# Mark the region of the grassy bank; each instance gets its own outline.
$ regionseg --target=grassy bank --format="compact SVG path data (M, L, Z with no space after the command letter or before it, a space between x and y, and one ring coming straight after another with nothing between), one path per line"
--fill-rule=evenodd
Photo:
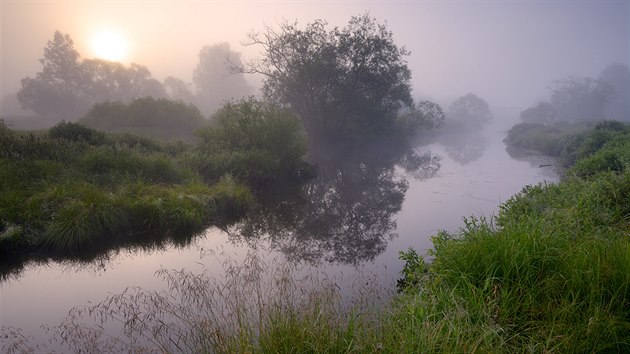
M92 251L98 252L119 244L163 241L184 242L211 225L225 225L241 217L254 202L253 192L266 188L274 182L287 180L300 174L301 169L309 167L300 159L305 151L295 148L305 141L295 117L286 112L267 107L251 110L245 120L238 110L258 105L254 100L229 104L219 118L199 132L199 141L193 144L161 141L125 133L111 134L90 129L75 123L61 123L47 130L26 132L9 130L0 120L0 254L4 260L33 252L88 258Z
M2 154L0 162L0 251L4 254L38 250L73 254L153 233L176 237L199 232L213 222L232 219L245 211L253 198L246 187L227 177L212 184L203 184L201 176L187 160L190 148L182 144L169 144L130 135L106 135L72 123L62 123L47 131L32 133L15 132L2 127Z
M254 257L244 263L228 265L225 279L183 272L160 272L171 289L165 294L136 289L114 296L88 309L73 310L70 317L56 328L57 338L75 351L109 347L113 350L128 350L135 345L166 352L360 353L369 352L405 353L422 352L630 352L630 181L628 129L623 127L602 141L597 128L586 132L576 151L591 149L593 140L602 143L579 159L561 183L550 185L528 186L501 206L497 220L469 218L459 234L440 233L434 237L434 247L429 263L412 250L400 253L406 263L399 285L400 291L386 306L374 306L381 293L360 286L357 297L345 302L331 278L297 278L291 268L263 264ZM85 327L85 316L118 323L124 327L123 336L108 336L99 321L95 327ZM88 333L91 341L81 340ZM620 163L607 164L613 158Z
M563 181L554 185L527 186L503 205L496 222L468 218L466 228L458 235L439 234L434 239L433 261L428 266L412 252L406 253L405 293L395 301L394 310L389 320L398 325L386 333L395 334L395 342L407 343L412 351L481 352L624 352L630 349L630 126L612 122L596 124L589 130L582 127L514 127L507 140L563 158L567 164L575 157L575 163Z
M507 136L504 140L509 149L522 149L534 151L550 156L556 157L562 164L568 167L573 165L579 160L586 158L602 148L604 144L614 140L621 142L628 133L628 125L620 122L611 121L596 123L558 123L551 125L524 123L517 124L510 129Z

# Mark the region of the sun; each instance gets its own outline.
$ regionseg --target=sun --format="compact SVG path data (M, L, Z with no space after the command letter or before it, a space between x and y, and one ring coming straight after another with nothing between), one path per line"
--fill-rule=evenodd
M97 31L91 38L91 48L94 55L99 58L111 61L122 61L127 58L129 49L127 40L119 31L111 29Z

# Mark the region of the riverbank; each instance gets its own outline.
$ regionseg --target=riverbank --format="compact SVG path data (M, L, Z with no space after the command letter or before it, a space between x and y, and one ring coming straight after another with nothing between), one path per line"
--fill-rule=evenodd
M90 328L87 309L72 310L70 317L54 328L55 338L75 351L109 347L122 351L143 347L169 352L445 352L483 351L510 352L557 350L565 352L584 351L624 351L628 349L629 291L628 199L630 187L627 164L623 171L600 171L588 176L568 175L561 183L527 187L504 204L497 220L467 219L467 225L461 233L439 233L434 239L434 250L428 263L412 251L405 252L402 257L407 263L400 286L406 288L383 306L374 306L384 298L364 281L351 301L344 300L334 280L309 278L294 269L250 258L242 263L229 265L224 278L184 271L161 271L160 276L170 286L164 293L132 288L106 299L90 309L96 324ZM623 137L615 143L605 143L597 152L579 161L589 161L620 147L619 155L628 150ZM117 323L126 330L118 335L100 320Z
M199 130L197 142L162 141L127 133L115 134L104 133L75 123L61 123L49 129L40 131L13 131L0 122L0 278L19 271L24 263L33 260L62 259L90 260L122 247L151 247L167 244L186 244L209 227L229 225L244 215L254 204L254 194L275 184L306 179L310 167L302 159L305 153L306 141L296 117L285 111L265 106L254 101L244 101L224 106L212 124Z

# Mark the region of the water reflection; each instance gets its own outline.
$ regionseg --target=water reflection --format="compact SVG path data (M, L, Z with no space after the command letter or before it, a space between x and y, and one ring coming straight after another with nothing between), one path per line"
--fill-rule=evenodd
M411 148L400 149L386 148L381 145L351 149L318 150L309 159L317 168L317 177L300 186L281 188L274 187L265 194L259 196L259 206L240 221L230 220L218 227L229 230L233 240L247 242L252 248L266 240L272 249L281 251L289 260L296 261L304 260L310 263L335 262L346 264L356 264L373 259L384 251L389 241L397 236L394 216L401 208L408 186L407 175L419 179L432 178L440 169L440 158L430 152L420 153ZM168 247L186 248L205 230L191 230L191 232L160 234L149 233L107 240L77 254L56 254L48 250L37 250L24 254L11 254L0 257L0 282L18 278L27 266L44 266L49 263L62 264L73 269L85 269L94 268L96 273L105 271L106 265L123 253L157 252Z
M232 231L234 239L246 241L254 245L265 239L273 249L280 250L290 261L305 261L310 263L331 262L355 265L373 259L384 251L389 241L397 236L394 215L400 210L409 184L405 175L411 175L415 178L429 178L435 175L440 167L440 158L429 152L421 154L412 149L394 151L390 149L368 148L358 152L344 151L344 158L335 158L333 154L324 154L311 158L318 171L317 177L299 188L289 188L264 197L260 206Z
M198 236L203 234L204 228L176 233L145 233L135 234L131 237L121 237L103 240L79 252L58 252L47 249L34 249L29 252L17 253L7 253L0 255L0 283L18 279L24 270L30 266L39 267L51 264L59 264L65 269L81 269L95 274L105 270L109 264L123 253L133 254L138 253L148 253L162 251L170 247L179 248L185 248L190 246ZM222 224L218 227L225 228L227 224ZM234 223L234 219L228 222Z
M445 148L445 150L449 157L459 164L464 165L477 160L482 157L489 144L488 139L480 133L476 132L469 134L452 134L440 136L439 141Z

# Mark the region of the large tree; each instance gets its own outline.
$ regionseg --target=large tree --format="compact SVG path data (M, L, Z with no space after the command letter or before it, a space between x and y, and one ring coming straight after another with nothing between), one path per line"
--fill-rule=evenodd
M42 71L37 73L35 78L27 77L21 81L22 87L18 94L18 98L23 107L31 110L41 117L50 118L71 117L76 118L87 109L82 98L83 93L80 88L80 83L82 79L81 71L80 56L74 47L74 43L69 35L56 31L53 38L44 49L44 55L39 61L42 65Z
M251 33L248 45L262 46L262 60L251 63L245 68L246 72L263 74L264 78L263 95L268 99L290 107L299 114L312 142L337 139L366 140L395 130L398 114L404 108L413 109L413 102L410 91L410 71L404 58L409 54L406 49L395 44L392 33L367 14L352 18L345 27L328 29L325 21L317 20L300 29L296 23L282 23L278 30L268 27L261 33Z
M253 93L252 89L247 83L243 74L239 72L235 72L233 68L243 66L240 57L240 53L231 50L228 43L221 43L210 46L206 46L201 49L199 55L199 62L193 73L193 80L196 90L196 101L201 111L206 115L210 115L214 112L224 103L229 100L237 100L249 96Z
M23 107L31 110L41 117L51 120L74 120L86 113L94 103L113 100L128 101L143 96L165 97L166 93L161 83L151 77L149 70L144 66L133 64L127 67L120 63L97 59L90 59L80 60L80 56L70 36L56 31L52 40L48 42L45 48L43 57L39 60L42 65L42 71L37 73L34 78L27 77L22 80L22 87L18 94L18 98Z

